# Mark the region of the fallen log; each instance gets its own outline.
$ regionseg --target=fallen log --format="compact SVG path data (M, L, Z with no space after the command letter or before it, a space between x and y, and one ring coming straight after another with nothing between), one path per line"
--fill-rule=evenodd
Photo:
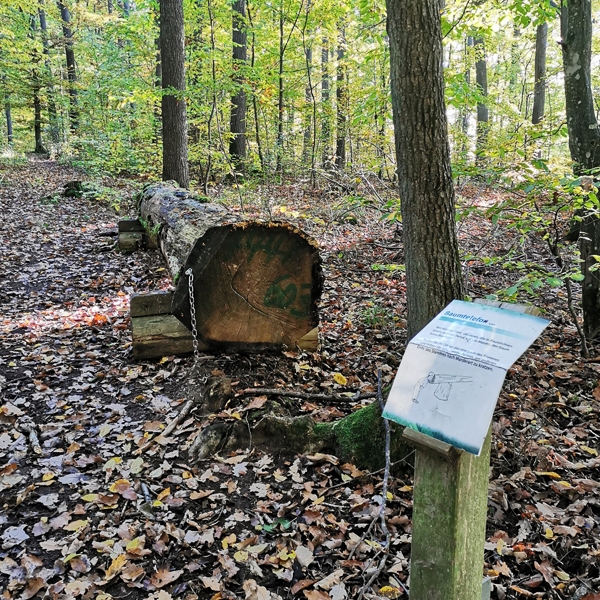
M219 205L203 202L171 182L148 185L137 197L139 220L165 257L176 288L172 300L171 311L188 329L192 330L189 287L191 272L197 329L200 341L208 348L261 350L286 346L294 348L307 333L310 340L316 342L315 329L318 325L317 303L322 291L321 262L316 243L291 224L245 220Z

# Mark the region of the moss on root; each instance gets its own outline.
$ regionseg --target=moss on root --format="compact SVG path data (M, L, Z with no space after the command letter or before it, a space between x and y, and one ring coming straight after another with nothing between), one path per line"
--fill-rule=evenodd
M314 424L314 435L323 442L324 446L330 447L333 452L344 461L351 462L360 468L372 470L376 470L385 466L385 428L381 413L381 409L376 401L368 406L356 411L342 419L333 423ZM411 447L402 440L401 434L402 428L390 421L391 433L391 462L399 460L410 452Z

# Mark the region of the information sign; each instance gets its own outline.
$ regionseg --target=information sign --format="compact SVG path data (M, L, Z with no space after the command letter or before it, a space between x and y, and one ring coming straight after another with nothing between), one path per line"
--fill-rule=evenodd
M476 455L480 454L507 371L545 329L549 321L539 317L491 306L454 300L411 340L404 355L382 416Z

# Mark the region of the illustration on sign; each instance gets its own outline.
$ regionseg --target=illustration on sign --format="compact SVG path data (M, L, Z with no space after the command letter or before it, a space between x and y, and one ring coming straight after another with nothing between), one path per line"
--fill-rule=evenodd
M422 390L428 385L435 386L434 396L443 401L447 401L450 395L453 383L464 382L471 382L472 378L468 376L436 374L431 372L425 377L420 379L414 387L412 402L418 403L418 399Z
M479 456L492 419L494 408L508 370L550 323L546 319L497 307L454 300L411 340L404 355L387 402L383 416Z

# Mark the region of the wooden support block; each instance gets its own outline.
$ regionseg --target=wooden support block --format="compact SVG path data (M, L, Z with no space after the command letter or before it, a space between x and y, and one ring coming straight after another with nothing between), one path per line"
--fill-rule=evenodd
M318 327L315 327L305 335L297 341L296 345L299 349L314 352L318 349Z
M171 291L154 291L156 292L132 294L130 301L130 315L132 318L167 314L171 314L171 302L173 294Z
M135 232L144 232L145 229L141 222L137 219L123 219L118 222L118 233Z
M119 233L119 249L124 252L133 252L138 250L143 247L143 232L125 232L123 233Z
M189 354L193 352L193 342L191 333L177 318L169 314L141 317L131 317L134 359L151 359L160 358L165 356ZM207 348L201 343L199 347L202 351Z
M403 431L403 438L420 451L439 456L450 462L455 460L463 451L454 447L449 444L410 428L406 427Z
M144 232L144 244L146 249L157 249L158 247L156 237L146 232L145 234Z

